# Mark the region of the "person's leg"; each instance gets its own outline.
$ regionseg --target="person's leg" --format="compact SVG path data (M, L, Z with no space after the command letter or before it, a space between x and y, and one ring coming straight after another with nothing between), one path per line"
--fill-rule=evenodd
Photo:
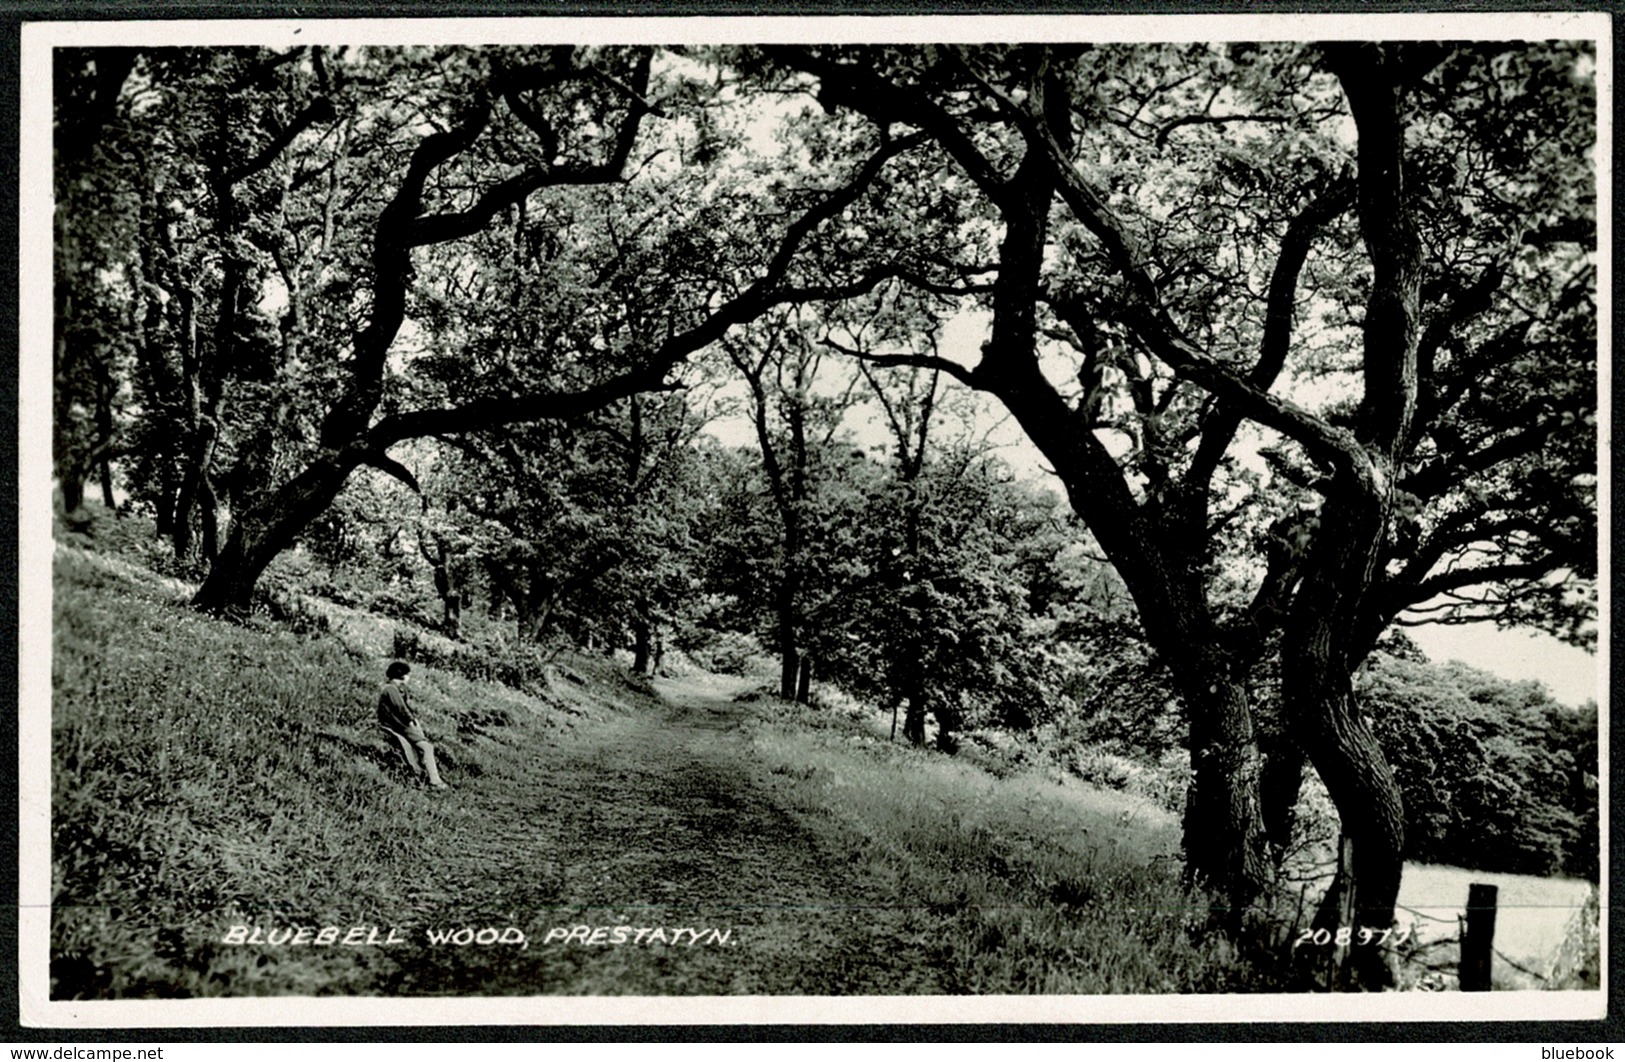
M388 727L382 727L387 736L400 750L414 778L423 772L418 760L418 757L408 736Z
M415 724L406 731L406 736L415 747L423 763L428 783L433 788L444 788L445 784L439 776L433 745L429 742L420 725Z
M443 788L447 785L439 776L434 746L425 738L415 743L426 770L429 785L433 788Z

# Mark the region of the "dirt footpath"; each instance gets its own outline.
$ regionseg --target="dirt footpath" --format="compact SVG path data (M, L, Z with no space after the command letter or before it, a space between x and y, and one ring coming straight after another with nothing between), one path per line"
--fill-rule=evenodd
M473 832L436 870L419 899L425 927L519 929L527 944L439 944L400 953L390 992L491 994L880 994L936 992L928 950L876 882L864 880L844 857L778 805L752 752L739 680L702 676L656 681L663 706L599 714L526 752L512 773L487 773L449 795L478 809Z

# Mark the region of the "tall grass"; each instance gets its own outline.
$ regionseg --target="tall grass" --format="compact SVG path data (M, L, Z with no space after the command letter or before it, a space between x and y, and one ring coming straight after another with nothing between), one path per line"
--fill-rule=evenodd
M643 682L608 660L572 656L531 694L430 665L413 671L419 708L454 790L450 799L413 787L372 723L378 681L396 625L357 613L331 623L306 623L296 602L281 613L300 622L209 620L186 607L184 586L122 561L63 546L55 558L52 757L53 996L58 998L297 994L770 991L1023 993L1246 992L1273 982L1209 933L1178 883L1178 824L1150 798L1095 789L1049 766L989 772L971 763L893 744L849 712L816 711L759 698L705 719L721 729L667 733L668 715ZM867 890L858 920L768 910L747 948L682 957L660 952L533 949L522 964L502 955L432 948L251 948L222 940L229 925L424 925L446 917L540 925L590 912L598 894L640 899L637 873L651 876L650 900L704 887L717 897L760 886L769 907L797 889L799 869L771 872L774 861ZM615 837L665 838L656 820L696 836L736 801L750 823L796 822L796 830L731 833L709 869L684 872L682 852L620 853ZM623 776L664 791L623 787L603 772L631 755L637 769ZM684 769L713 780L714 794L681 791ZM741 880L697 881L738 859ZM573 852L574 867L547 869L561 852ZM683 917L680 900L658 909Z
M409 787L372 724L381 661L348 650L336 640L210 620L189 609L172 586L97 555L60 548L55 557L52 750L53 994L61 997L188 996L221 992L342 993L367 990L389 960L372 949L307 949L298 962L271 961L266 952L221 945L221 928L241 921L348 925L397 921L423 889L426 852L471 812ZM452 779L480 772L492 754L457 719L424 713Z
M768 771L781 779L781 798L800 812L802 820L888 888L875 900L903 914L910 930L930 941L937 980L950 992L1088 994L1253 991L1279 988L1272 975L1237 956L1230 945L1208 931L1205 909L1197 909L1179 881L1178 824L1150 798L1095 789L1052 771L1029 771L998 778L971 764L864 736L840 726L785 726L785 718L806 714L783 709L753 728L754 748Z

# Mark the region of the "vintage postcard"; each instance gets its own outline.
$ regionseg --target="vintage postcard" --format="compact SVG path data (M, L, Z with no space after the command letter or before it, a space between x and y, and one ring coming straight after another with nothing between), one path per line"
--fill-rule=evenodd
M1605 1015L1608 911L1608 536L1613 53L1606 14L646 18L43 22L23 25L21 135L21 1016L33 1027L565 1024L1592 1020Z

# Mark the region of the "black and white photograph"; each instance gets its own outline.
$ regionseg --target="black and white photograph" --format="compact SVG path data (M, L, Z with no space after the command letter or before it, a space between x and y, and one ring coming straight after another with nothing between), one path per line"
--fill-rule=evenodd
M1607 955L1609 336L1612 53L1606 14L505 19L42 22L21 27L21 1020L42 1027L831 1022L1578 1021L1604 1017Z

